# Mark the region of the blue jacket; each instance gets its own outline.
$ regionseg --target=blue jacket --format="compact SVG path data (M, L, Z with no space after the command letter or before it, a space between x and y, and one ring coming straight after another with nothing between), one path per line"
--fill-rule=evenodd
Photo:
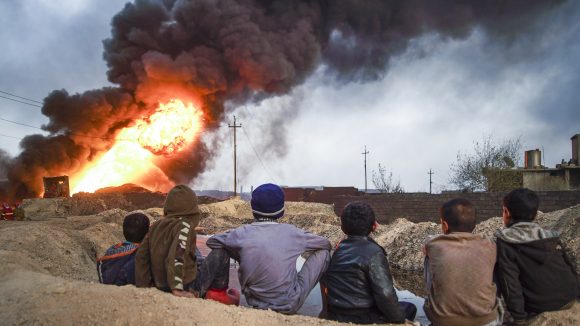
M139 244L128 242L124 242L112 246L106 251L104 256L97 259L97 269L100 282L104 284L118 285L135 284L135 257Z

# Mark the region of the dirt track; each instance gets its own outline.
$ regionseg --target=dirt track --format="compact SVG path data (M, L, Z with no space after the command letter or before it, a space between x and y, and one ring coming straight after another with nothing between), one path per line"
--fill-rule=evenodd
M285 316L277 313L227 306L202 300L177 298L153 289L138 289L131 286L117 287L98 284L95 266L95 255L100 254L110 245L122 240L121 222L126 211L115 209L91 216L61 218L44 221L0 222L0 319L3 324L50 324L54 325L81 324L198 324L221 325L237 324L245 325L300 324L334 324L326 321L300 316ZM407 269L420 269L421 257L419 246L425 235L439 233L438 225L431 223L415 224L400 218L392 224L380 227L374 238L388 250L391 264ZM338 220L329 206L320 204L288 203L287 213L282 222L295 224L312 232L326 236L335 243L342 238ZM248 203L233 200L202 206L204 218L201 224L208 233L220 232L252 221ZM572 253L577 257L579 232L580 206L539 216L540 223L563 231L563 237ZM572 311L547 314L536 321L540 325L552 325L556 320L562 325L580 324L580 306L576 305ZM492 219L477 226L479 231L490 235L499 225L497 219ZM145 211L154 220L161 216L161 209L153 208Z

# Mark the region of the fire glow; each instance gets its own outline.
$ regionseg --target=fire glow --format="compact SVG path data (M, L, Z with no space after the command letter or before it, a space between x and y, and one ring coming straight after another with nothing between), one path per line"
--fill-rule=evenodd
M165 104L160 104L158 109L149 117L138 120L133 126L125 128L119 133L113 146L104 154L85 167L71 179L71 185L72 193L83 192L92 192L103 187L116 186L128 183L137 183L146 177L151 180L155 180L158 185L153 188L164 188L173 185L155 163L156 159L170 157L193 143L201 131L202 112L190 103L186 105L182 101L174 99Z

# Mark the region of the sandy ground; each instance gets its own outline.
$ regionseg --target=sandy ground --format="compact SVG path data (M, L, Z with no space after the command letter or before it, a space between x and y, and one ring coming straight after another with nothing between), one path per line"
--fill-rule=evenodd
M122 240L121 223L126 212L119 209L112 209L93 216L54 218L44 221L0 222L0 325L36 324L41 325L106 325L160 324L179 325L226 325L331 324L335 323L304 316L287 316L268 311L261 311L240 307L231 307L203 300L178 298L153 289L138 289L132 286L117 287L98 284L95 263L96 254L102 254L107 247ZM422 258L419 248L426 235L439 233L438 225L431 223L414 224L401 218L390 225L381 226L374 238L387 249L391 264L407 272L420 269ZM335 244L342 238L338 219L328 205L304 203L288 203L286 215L282 222L295 224L312 232L326 236ZM223 231L252 221L251 212L246 202L235 200L201 206L204 218L201 224L209 234ZM569 209L539 216L540 223L561 230L565 241L573 254L578 255L578 222L580 218L580 205ZM580 307L578 303L572 310L541 315L533 325L580 325ZM478 224L478 232L490 234L499 226L497 218ZM162 210L158 208L145 209L152 221L161 217ZM411 283L422 284L421 278L415 278Z

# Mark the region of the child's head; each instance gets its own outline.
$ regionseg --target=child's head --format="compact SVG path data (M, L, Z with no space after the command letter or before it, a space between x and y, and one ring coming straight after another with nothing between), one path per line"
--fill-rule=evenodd
M506 226L519 222L528 222L533 221L536 217L540 202L539 198L535 192L526 188L520 188L512 191L503 198L503 219Z
M283 190L277 185L268 183L259 186L252 192L251 205L253 216L257 219L278 219L284 215L285 205L285 198Z
M365 203L356 201L350 203L345 206L341 215L341 229L345 234L355 236L366 236L376 229L377 225L374 211L371 206Z
M444 203L440 209L441 226L444 234L447 234L453 232L471 232L474 230L476 222L476 215L475 208L471 202L462 198L457 198Z
M149 230L149 226L150 222L147 216L141 213L134 213L128 215L124 218L123 227L123 233L126 240L133 243L141 243L143 239Z
M195 193L192 189L185 185L177 185L171 189L167 195L164 205L164 214L165 218L190 216L200 214L200 211L198 206L197 197Z

